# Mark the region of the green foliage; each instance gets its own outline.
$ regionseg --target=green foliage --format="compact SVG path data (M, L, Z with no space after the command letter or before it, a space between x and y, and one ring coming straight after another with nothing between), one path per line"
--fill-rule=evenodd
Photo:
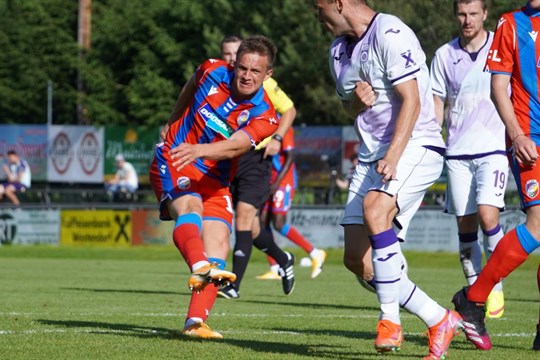
M42 123L46 121L48 79L53 82L54 96L53 111L54 123L77 123L77 104L82 105L93 124L139 124L149 126L160 126L167 118L182 86L192 74L197 65L207 58L220 56L219 42L225 34L243 35L263 34L271 38L279 48L274 77L297 105L298 113L297 124L350 124L350 120L341 108L328 69L328 47L333 39L317 21L312 1L300 0L197 0L92 0L91 48L80 57L77 41L78 1L52 0L0 0L0 115L2 123ZM389 0L371 2L376 10L398 15L417 33L426 53L429 62L435 50L457 34L451 0ZM521 2L502 0L487 0L490 7L488 28L493 29L499 14L521 6ZM85 84L81 92L77 90L79 78Z

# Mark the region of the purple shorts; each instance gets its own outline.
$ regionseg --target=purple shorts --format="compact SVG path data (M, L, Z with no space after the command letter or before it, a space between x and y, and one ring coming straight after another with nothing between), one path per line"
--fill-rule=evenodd
M4 188L6 188L9 186L11 186L15 188L16 192L22 192L26 191L27 187L24 185L20 183L15 182L11 183L10 182L7 182L3 183Z

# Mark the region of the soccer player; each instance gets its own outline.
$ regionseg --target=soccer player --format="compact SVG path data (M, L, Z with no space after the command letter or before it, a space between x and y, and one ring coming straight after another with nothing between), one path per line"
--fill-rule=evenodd
M193 291L183 331L184 335L201 338L222 338L221 334L208 327L206 320L216 298L219 285L236 280L235 274L224 270L229 248L229 239L233 214L229 185L231 177L231 159L255 147L260 141L274 133L278 126L278 118L267 94L262 87L263 81L272 75L272 67L276 51L275 47L266 37L256 36L244 40L238 50L238 60L233 68L222 60L210 59L201 64L181 92L163 132L164 142L157 146L150 172L152 186L160 204L160 216L162 220L175 220L173 240L192 272L187 285Z
M29 165L25 160L21 158L15 150L8 150L7 155L7 163L3 165L3 170L7 178L7 181L0 185L0 201L4 195L16 206L21 205L17 195L18 192L23 192L30 188L31 184L31 170Z
M219 295L228 299L234 299L239 298L240 285L247 268L253 245L273 258L278 262L283 290L286 295L290 294L294 289L294 257L291 253L282 251L274 241L272 234L265 228L261 228L258 213L260 209L269 196L271 161L271 157L279 151L283 137L288 129L292 124L296 115L296 110L293 103L281 89L273 78L270 77L262 84L280 118L279 125L274 134L257 147L255 151L251 151L241 156L238 162L238 168L231 184L231 189L235 214L235 234L236 240L233 252L233 265L232 270L237 277L233 284L222 286L219 291ZM237 50L241 40L239 36L228 36L223 39L221 43L222 58L230 64L234 64L236 60Z
M425 63L425 55L413 31L395 16L375 12L364 0L315 0L319 19L335 38L329 50L330 69L336 84L336 91L345 109L355 120L356 131L360 138L359 163L351 183L343 220L345 240L344 266L361 278L370 265L364 262L371 250L375 286L381 309L374 348L380 353L400 349L403 338L400 316L400 305L420 318L428 327L429 354L424 359L440 359L445 357L449 346L461 321L461 317L455 312L442 307L416 286L402 269L403 256L398 239L404 239L408 223L418 208L428 187L438 179L442 170L444 147L440 127L435 116L428 69ZM399 224L403 229L396 233L392 223Z
M448 177L445 212L457 215L460 260L465 277L469 285L475 281L482 268L482 252L478 237L478 229L479 223L485 237L484 246L487 259L504 234L499 221L499 212L505 208L504 196L507 183L508 169L508 161L506 156L505 133L504 126L490 98L490 74L482 71L493 39L493 32L484 30L484 22L487 17L487 6L485 0L454 0L454 14L457 21L459 36L439 48L436 52L431 65L432 88L434 97L435 110L439 123L443 123L445 99L448 104L446 151L445 158ZM498 282L489 296L486 305L486 316L499 319L504 313L504 298L502 282Z
M271 232L271 225L282 235L300 247L311 257L312 263L312 267L311 278L315 278L320 275L325 260L327 255L325 251L314 247L311 243L300 234L297 229L287 222L287 214L291 207L297 185L297 175L294 160L294 129L290 127L283 138L280 152L272 157L272 172L269 198L262 208L260 216L261 228L266 228ZM268 256L268 260L270 264L270 270L264 274L257 276L257 279L267 280L280 279L278 272L279 266L274 259Z
M537 55L540 50L540 44L536 40L540 27L540 0L530 0L525 6L518 10L503 14L499 20L492 45L484 68L491 73L491 96L498 112L505 126L510 154L510 166L516 180L522 207L526 214L526 222L509 231L500 241L475 282L469 287L464 288L456 293L452 299L456 309L463 317L466 337L478 348L484 350L491 350L492 344L486 328L484 307L489 294L497 283L506 277L521 264L540 244L540 189L538 181L540 174L538 147L540 143L540 106L538 86L539 70ZM511 85L511 97L508 89Z

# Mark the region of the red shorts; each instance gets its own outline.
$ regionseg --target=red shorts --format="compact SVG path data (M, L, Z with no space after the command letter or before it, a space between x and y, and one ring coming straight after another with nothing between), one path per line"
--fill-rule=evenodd
M201 198L203 205L203 212L202 216L203 220L219 220L225 222L231 229L232 225L233 213L231 195L228 187L223 185L220 181L204 174L193 166L189 165L184 168L179 172L174 167L170 166L170 161L159 155L156 149L156 155L150 168L150 181L160 206L160 220L172 220L165 203L168 200L172 200L185 195L193 195Z
M540 185L539 181L540 177L540 159L536 160L535 166L525 166L517 161L514 156L509 156L510 164L519 192L521 203L523 209L531 207L531 206L540 205ZM540 151L540 147L537 147L537 151Z
M294 188L289 186L284 187L280 186L273 196L271 196L265 204L264 209L275 214L278 213L286 213L290 210L294 196Z

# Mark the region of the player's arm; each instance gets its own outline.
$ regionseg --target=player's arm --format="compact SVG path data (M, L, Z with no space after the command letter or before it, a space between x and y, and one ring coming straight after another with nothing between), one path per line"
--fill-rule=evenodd
M432 61L430 70L430 74L432 85L432 90L434 101L434 108L437 121L441 127L444 120L444 110L446 95L445 73L443 68L444 68L441 58L444 58L444 53L441 47L435 54Z
M277 113L281 114L280 121L277 129L270 140L266 143L264 156L272 156L278 153L281 148L281 142L288 130L293 125L297 112L293 102L283 90L279 86L277 82L273 78L269 78L264 83L264 88L270 99Z
M294 161L294 152L292 149L288 151L285 151L284 154L285 160L281 168L281 170L278 174L275 180L271 185L271 194L274 194L277 190L279 186L279 185L289 170L292 165Z
M264 156L272 156L278 153L281 147L281 143L285 134L292 125L296 116L296 109L293 104L293 106L281 114L280 122L276 131L273 135L271 139L265 148L265 152Z
M343 108L351 118L356 118L358 114L366 110L373 105L376 99L376 94L370 84L366 82L357 82L354 91L354 93L350 101L342 101Z
M420 101L417 81L415 78L398 84L394 88L396 93L402 100L402 105L397 117L395 129L388 149L383 159L378 161L376 171L383 176L383 182L396 179L397 165L400 158L404 150L407 145L419 115L421 106Z
M434 108L436 117L438 122L440 126L442 126L444 119L444 100L439 96L438 95L434 95L433 97L434 101Z
M166 124L163 128L160 134L161 138L164 139L166 135L171 124L178 120L181 116L186 110L196 91L195 78L194 74L187 83L183 87L178 97L172 112Z
M180 170L195 160L200 158L212 160L222 160L234 158L250 150L252 145L250 136L245 131L236 131L230 138L226 140L203 144L193 144L183 143L176 147L170 153L171 158L173 161L172 165L179 171Z
M496 73L491 75L491 97L500 117L505 125L507 134L512 141L512 146L514 154L519 162L525 165L532 165L538 157L538 153L536 148L536 144L530 139L529 134L525 134L521 128L515 115L514 108L508 93L508 88L510 81L510 76L506 74L498 74Z

